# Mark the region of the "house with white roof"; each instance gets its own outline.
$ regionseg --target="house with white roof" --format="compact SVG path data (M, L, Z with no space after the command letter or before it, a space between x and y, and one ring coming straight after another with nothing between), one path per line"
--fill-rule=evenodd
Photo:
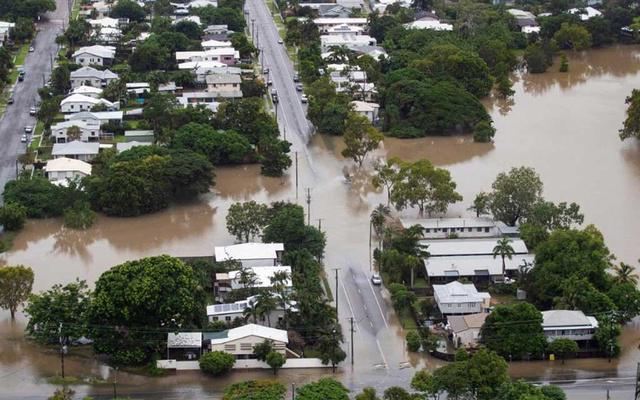
M71 88L75 88L81 86L85 86L104 87L114 80L119 79L118 75L107 69L108 70L101 71L91 67L83 67L70 73Z
M602 12L592 7L587 7L583 8L573 8L568 10L568 13L573 14L579 15L582 21L586 21L592 18L602 16Z
M330 29L346 25L347 26L358 28L362 31L368 28L368 22L367 18L315 18L313 21L318 28L319 32L322 34L329 32Z
M373 123L377 122L379 117L379 109L380 107L378 103L361 101L353 101L349 104L351 104L353 111L357 113L366 117Z
M188 15L186 16L177 16L172 22L173 26L174 25L181 22L191 22L195 23L200 26L203 25L199 16L192 15Z
M93 45L91 46L82 47L73 53L72 57L75 63L83 66L96 65L104 66L111 65L115 56L116 48L112 46Z
M74 113L84 111L90 111L95 106L101 104L105 105L107 109L114 110L118 108L118 104L114 103L102 98L98 99L84 95L78 94L72 94L61 101L60 105L60 109L62 113Z
M203 334L202 332L185 332L175 333L171 332L167 334L167 358L178 360L198 360L202 354Z
M68 132L70 128L75 127L79 129L80 133L79 137L74 138L73 140L79 140L83 142L96 142L100 140L101 130L99 121L91 120L92 121L72 120L68 120L51 125L51 136L55 143L65 143L69 141L69 136Z
M328 28L325 34L328 35L347 34L351 34L356 35L363 34L364 29L360 27L356 26L346 25L348 24L343 24L334 27Z
M92 6L93 10L95 10L98 18L103 18L107 16L110 12L111 11L112 3L111 2L103 1L96 1L98 2L93 2Z
M436 19L428 18L426 19L422 19L414 21L404 24L405 28L410 29L423 29L441 31L453 31L453 24L443 23Z
M97 99L101 97L103 91L101 88L92 86L87 86L83 85L72 89L69 94L78 94L86 96L95 98Z
M64 185L68 184L68 180L81 179L91 174L91 165L88 163L80 160L64 157L60 157L47 161L44 171L48 180L57 184Z
M232 65L236 64L240 57L239 51L236 50L232 47L223 47L219 48L214 48L209 50L199 51L177 51L175 55L177 63L190 61L194 62L201 61L216 61L228 65Z
M216 321L222 321L230 323L237 319L245 320L245 310L250 307L254 307L258 304L259 296L253 296L232 303L228 303L209 305L206 307L208 320L211 322ZM269 322L276 327L278 322L283 320L286 311L297 312L296 306L296 302L292 300L288 300L284 307L282 307L280 299L277 293L273 293L273 297L275 297L277 305L276 309L270 312L268 317L257 318L254 322L266 326Z
M130 94L140 95L146 92L150 92L151 90L150 84L147 82L130 82L125 85L127 93Z
M462 315L451 315L447 316L447 330L451 335L452 341L455 347L474 347L477 345L481 329L489 313L481 312L483 313L478 313Z
M287 352L288 336L287 331L263 326L255 324L249 324L220 332L205 332L203 335L203 340L205 351L223 351L232 354L239 359L248 359L255 358L254 351L254 346L267 340L272 343L273 350L285 355Z
M192 8L210 7L209 6L216 8L218 4L217 0L193 0L187 4L187 8L191 9Z
M452 237L463 238L477 238L490 237L513 236L505 233L504 224L498 223L489 218L484 217L475 218L400 218L402 226L406 229L414 225L421 225L424 229L423 238L428 239L444 239ZM513 228L507 231L512 234ZM517 235L517 227L515 232Z
M420 240L420 244L426 246L430 255L430 258L456 256L454 257L467 256L493 255L493 250L499 242L500 238L474 238L472 239L458 239L436 240ZM514 253L514 257L521 255L527 255L529 252L523 240L519 239L511 239L509 243L512 248Z
M230 41L208 40L201 42L201 46L205 51L217 48L227 48L232 47L232 45Z
M591 340L598 326L598 320L593 316L586 316L582 311L576 310L550 310L542 312L543 321L542 326L545 336L548 342L561 338L570 339L578 342Z
M281 258L284 251L284 247L283 243L243 243L227 246L216 246L214 249L214 257L216 262L221 262L233 260L240 262L243 267L270 266L275 266L280 265Z
M289 277L285 283L287 289L292 289L291 272L291 266L257 266L255 267L244 267L243 270L236 270L224 273L216 273L214 287L215 297L217 301L223 301L226 294L234 290L250 287L257 288L268 288L272 287L271 279L276 273L281 272L287 273ZM243 274L250 274L253 279L251 283L242 282Z
M92 37L100 43L113 44L117 44L122 36L122 31L118 28L105 27L99 28L101 27L95 27L92 32Z
M88 122L94 122L98 124L105 124L111 122L117 123L121 123L123 118L123 111L106 111L94 112L84 111L77 113L64 115L65 120L72 121L76 121L78 120Z
M442 315L463 314L471 314L483 312L489 308L491 297L489 293L483 292L478 292L473 283L464 284L458 281L454 281L444 285L433 285L434 298Z
M120 152L126 151L134 147L141 146L148 146L152 144L148 142L144 142L132 141L130 142L120 142L116 143L116 149L117 153L122 153Z
M92 143L77 141L78 140L65 143L54 143L52 151L52 155L53 159L62 157L71 158L87 162L91 161L99 153L100 143L96 142L90 142Z
M358 48L377 45L376 39L368 35L342 34L334 34L330 35L324 35L320 36L321 46L322 51L330 51L332 47L346 46L350 48Z
M11 29L15 27L15 23L0 21L0 46L1 48L9 37Z
M119 26L119 19L107 17L103 18L97 19L88 19L87 21L93 28L98 27L102 28L106 27L113 28L118 28Z
M234 98L238 98L242 97L242 92L240 89L241 79L239 75L233 74L210 74L205 76L205 81L207 85L207 92L217 94L217 97Z

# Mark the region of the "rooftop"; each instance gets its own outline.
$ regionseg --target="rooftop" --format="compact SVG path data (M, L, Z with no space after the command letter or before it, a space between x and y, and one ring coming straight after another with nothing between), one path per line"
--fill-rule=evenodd
M73 171L80 172L86 175L91 175L91 165L83 161L64 157L57 158L47 161L46 165L43 169L47 172L60 172Z
M240 76L235 74L222 74L215 73L206 75L205 79L207 84L240 84L241 80Z
M254 324L249 324L235 328L226 331L226 337L215 338L211 338L211 344L222 344L231 341L244 338L250 336L255 336L280 342L288 343L288 335L286 330L281 330Z
M148 146L152 144L148 142L130 141L132 142L120 142L116 144L116 149L118 153L131 149L132 147L141 146Z
M477 314L457 315L447 316L447 320L452 331L456 333L462 332L468 329L478 329L482 327L489 313L475 313Z
M454 256L464 256L493 255L493 250L501 239L499 238L474 238L472 239L445 239L421 240L420 244L428 246L427 250L431 257ZM523 240L514 238L510 240L510 244L514 251L514 256L521 254L528 254L528 250Z
M98 45L94 45L92 46L88 46L79 48L76 52L74 52L72 56L75 57L82 54L86 53L91 54L105 58L113 58L115 55L115 47Z
M361 101L353 101L350 103L353 107L353 110L357 112L372 112L376 111L380 107L378 103L374 103Z
M496 223L492 219L480 217L482 218L430 218L426 219L408 218L401 218L400 220L404 228L407 228L414 225L420 225L426 229L445 228L460 228L495 227Z
M82 94L84 95L89 94L93 94L98 95L102 94L103 90L100 88L89 86L82 85L73 89L71 92L73 94Z
M87 78L110 79L118 79L118 75L107 69L103 71L96 69L92 67L85 66L78 69L70 73L71 78Z
M317 18L312 21L317 25L340 25L344 24L349 25L366 25L368 22L367 18Z
M251 270L255 275L256 280L254 286L255 287L271 287L271 278L278 272L284 271L288 273L289 278L285 283L286 287L292 287L291 274L291 266L261 266L259 267L250 267L245 269ZM225 280L225 278L233 282L231 287L235 289L240 287L242 285L237 281L239 280L241 271L237 270L235 271L231 271L227 273L222 273L216 274L216 279L221 280Z
M454 281L444 285L433 285L434 295L439 303L455 303L482 302L490 297L489 293L483 292L478 292L474 285L470 283L466 284L456 281Z
M439 31L453 31L453 25L451 24L443 23L437 20L418 20L405 24L404 26L409 29L427 29Z
M582 311L576 310L550 310L542 312L543 322L543 329L571 328L583 327L586 328L594 328L598 326L597 320L595 318L586 316Z
M202 332L181 332L179 333L168 333L167 338L167 348L200 348L202 345Z
M276 260L278 256L277 252L284 251L284 245L281 243L244 243L228 246L216 246L214 249L215 261L239 260L268 259Z
M106 111L94 112L84 111L82 112L66 115L65 114L65 119L68 120L122 120L123 116L123 111Z
M502 274L502 261L500 257L495 258L490 255L483 255L479 256L455 256L431 257L424 260L426 270L429 277L459 277L466 276L470 277L477 276L494 276ZM530 263L534 263L534 256L530 254L524 254L522 255L516 255L511 259L505 258L505 262L506 270L517 271L524 265L524 262Z
M54 156L77 155L89 155L98 154L100 144L96 142L88 143L75 140L71 142L65 143L56 143L53 145L52 154Z

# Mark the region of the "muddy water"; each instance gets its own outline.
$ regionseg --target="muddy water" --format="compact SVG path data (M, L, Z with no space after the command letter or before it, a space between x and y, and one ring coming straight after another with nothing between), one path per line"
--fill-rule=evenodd
M576 201L581 205L588 223L594 223L602 230L611 249L622 260L633 264L640 256L637 239L640 235L640 148L639 143L618 141L617 132L624 117L624 100L633 87L640 87L640 47L616 47L571 56L569 74L552 72L535 76L519 76L514 87L516 94L510 101L486 101L497 128L495 144L476 144L468 137L442 137L414 140L387 139L383 148L373 158L397 156L407 160L426 158L450 170L465 201L452 207L449 215L463 215L475 193L488 189L496 174L513 166L526 165L535 167L545 183L545 197L555 201ZM260 177L257 166L218 169L216 187L198 202L176 206L158 214L132 219L99 218L94 227L84 232L63 230L58 220L29 222L16 239L12 250L0 257L3 263L32 265L36 273L35 292L78 278L93 282L105 269L127 260L156 254L187 255L211 254L215 244L234 242L226 232L224 217L231 202L252 199L263 202L290 200L306 206L306 188L311 188L311 221L328 233L327 266L349 266L358 273L368 273L368 214L376 204L384 201L384 194L375 192L368 184L371 174L370 165L357 172L339 154L343 146L339 138L315 137L309 147L309 159L300 153L297 190L294 169L283 179ZM36 396L52 391L45 378L58 373L59 363L56 353L27 343L22 339L23 317L13 327L8 323L8 313L0 312L0 397ZM370 367L380 361L375 350L367 351L375 342L360 344L355 370L347 366L339 373L342 380L355 387L372 382L405 385L413 369L397 366L406 361L413 367L434 366L434 361L409 356L404 352L393 350L404 348L397 323L390 317L390 326L379 339L392 369L382 372ZM640 329L634 325L626 328L623 337L624 355L611 364L598 360L568 361L564 366L550 363L518 363L511 366L511 374L539 379L561 376L570 380L615 373L629 376L640 356L637 349ZM269 375L265 373L238 373L229 378L211 380L193 372L154 380L120 372L118 382L131 393L162 393L162 397L215 396L229 381ZM67 367L71 374L86 374L110 379L113 372L97 361L77 355L68 360ZM323 371L283 372L278 377L284 382L303 382L327 373ZM110 393L109 385L82 386L82 392L93 394ZM343 176L346 168L353 176L352 184L347 186Z

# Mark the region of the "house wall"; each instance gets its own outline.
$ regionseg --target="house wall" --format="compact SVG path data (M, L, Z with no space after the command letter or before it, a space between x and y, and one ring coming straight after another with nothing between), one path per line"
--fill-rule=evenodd
M570 339L576 341L582 341L591 340L595 332L594 327L589 329L568 329L546 330L544 332L548 342L552 342L554 340L559 338L563 338Z
M249 336L221 344L214 344L210 346L210 351L224 351L232 354L236 356L248 356L253 355L253 347L257 344L261 343L265 340L263 337L255 336ZM282 342L273 341L273 349L278 352L284 355L285 353L286 344Z
M316 358L291 358L286 360L285 364L281 367L284 369L315 368L332 368L331 364L324 365L320 359ZM179 370L200 370L198 361L180 361L173 359L168 359L166 360L158 360L156 364L158 368ZM237 360L232 369L271 369L265 362L253 359L243 359L241 360Z
M479 335L481 329L475 328L471 328L464 331L457 333L453 334L454 340L454 344L457 348L460 341L460 346L465 347L463 346L476 345Z
M84 53L77 55L74 60L76 64L82 65L83 66L98 65L102 66L105 65L105 59L99 56L87 53Z
M271 266L276 266L277 264L277 259L269 258L265 258L267 259L252 259L240 260L241 263L243 267L250 267Z
M81 128L81 135L80 140L84 142L94 142L99 140L100 135L100 131L99 126L96 126L95 129L89 129ZM65 143L68 141L68 137L67 132L68 128L62 129L52 130L52 135L57 143Z
M241 85L237 84L233 84L225 83L221 84L209 83L211 84L207 84L207 90L213 92L231 92L238 91Z
M278 321L284 318L284 310L275 310L270 313L269 318L257 318L255 323L252 318L249 318L248 321L254 323L264 326L269 326L269 320L272 327L277 327ZM222 315L218 315L214 316L212 315L208 316L208 320L211 322L220 320L226 322L232 322L234 319L239 318L244 319L245 317L243 312L236 312Z
M50 181L64 180L67 179L83 178L87 176L87 175L81 172L77 171L55 171L53 172L47 172L47 176Z
M449 303L442 303L436 298L437 303L440 310L442 314L464 314L477 313L482 312L482 302Z
M102 85L102 80L97 78L72 78L71 81L71 87L74 88L85 85L86 86L98 87L99 89Z
M87 162L91 161L96 155L90 154L76 154L74 155L63 155L53 156L53 158L57 158L64 157L75 159Z
M455 235L460 238L481 238L502 236L500 232L496 227L491 228L487 227L475 228L456 228L443 227L439 228L431 228L425 229L423 236L424 239L445 239L450 237L450 235Z
M94 104L87 102L69 102L61 106L61 112L64 113L74 113L84 111L90 111Z

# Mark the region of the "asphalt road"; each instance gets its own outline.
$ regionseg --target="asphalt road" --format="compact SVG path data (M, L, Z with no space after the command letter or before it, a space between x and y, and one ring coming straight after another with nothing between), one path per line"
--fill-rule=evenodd
M13 90L14 103L7 106L5 113L0 122L0 194L4 189L5 184L9 181L15 179L18 166L16 161L17 155L24 153L27 145L20 141L25 125L35 126L36 118L29 115L29 110L39 98L37 93L39 88L43 86L43 81L49 78L51 71L51 62L55 57L59 47L55 42L55 38L62 31L63 21L68 21L68 4L66 0L57 0L57 10L42 17L37 26L38 31L34 43L35 51L27 55L24 66L26 72L24 82L17 82Z

